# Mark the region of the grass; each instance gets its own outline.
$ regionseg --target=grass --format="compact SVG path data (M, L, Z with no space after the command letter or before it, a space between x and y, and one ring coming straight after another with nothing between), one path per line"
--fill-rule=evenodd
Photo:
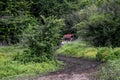
M0 53L10 54L11 53L15 54L19 52L21 52L19 53L23 52L24 48L23 50L23 47L14 45L10 46L4 46L0 47Z
M58 49L56 53L70 56L75 57L84 57L85 58L96 59L97 49L93 47L88 46L90 45L85 44L85 42L81 42L77 41L75 42L74 42L67 44L63 45L62 47Z
M79 57L91 59L97 60L102 62L106 62L107 60L111 60L118 59L120 56L120 48L116 48L104 47L96 47L90 46L84 42L81 42L77 41L75 42L69 43L62 46L58 49L56 53L70 56L75 57Z
M104 54L105 57L101 59L107 59L107 61L105 65L100 68L98 76L99 80L120 80L120 48L118 47L119 48L110 49L112 48L106 49L104 51L102 50L104 52L100 54ZM106 53L108 54L105 54Z
M99 72L100 72L99 76L97 77L101 80L120 80L120 76L119 78L120 72L120 48L114 48L102 47L96 48L88 45L83 42L76 41L76 42L69 43L62 46L57 51L57 53L65 55L67 55L75 57L80 57L92 59L100 59L100 61L104 61L106 60L107 62L104 67L103 65L102 67ZM13 56L17 54L18 53L22 53L25 49L19 46L8 46L6 47L0 47L0 79L2 79L7 80L15 77L28 76L33 76L39 74L45 74L45 73L57 70L61 67L59 63L53 60L54 61L51 61L39 63L32 62L24 64L21 63L16 61L13 61Z
M98 76L98 80L120 80L120 59L115 59L117 60L112 60L108 61L105 65L101 67L98 75L96 76Z
M44 74L48 72L54 71L58 69L59 67L60 66L55 64L57 63L54 61L48 61L50 62L36 63L30 63L24 64L13 62L7 63L0 66L0 79L9 78L7 79L19 76L26 76L31 75Z
M67 44L66 44L62 46L57 51L58 54L66 55L74 57L79 57L92 59L97 60L102 62L106 62L105 65L100 66L100 70L98 72L97 74L96 72L97 76L96 74L97 78L95 79L100 80L120 80L120 50L119 46L118 48L102 47L93 47L88 45L83 42L80 42L76 41L78 42L74 42Z
M55 60L46 62L38 63L31 62L29 63L23 64L19 62L15 61L13 61L13 56L17 54L18 53L22 53L24 49L22 47L16 46L8 46L6 47L0 47L0 79L6 79L4 80L8 79L7 80L11 78L22 76L26 76L31 75L31 76L39 74L45 74L45 73L57 70L60 68L60 64L56 61Z

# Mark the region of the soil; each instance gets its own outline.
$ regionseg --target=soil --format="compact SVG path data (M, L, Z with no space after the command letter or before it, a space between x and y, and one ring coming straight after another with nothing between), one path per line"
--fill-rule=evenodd
M55 72L51 72L47 74L42 76L38 76L34 78L24 79L21 80L97 80L96 78L92 76L97 70L97 68L101 63L94 60L90 60L81 58L70 57L61 55L57 55L56 58L60 61L61 61L67 65L63 65L64 68L60 70Z

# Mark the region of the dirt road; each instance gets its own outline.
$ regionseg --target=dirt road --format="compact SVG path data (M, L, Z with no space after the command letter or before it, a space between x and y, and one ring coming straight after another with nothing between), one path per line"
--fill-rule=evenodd
M54 72L48 74L40 77L40 76L36 78L32 79L28 79L31 80L96 80L92 78L91 75L96 69L96 67L101 63L91 60L83 59L79 58L75 58L66 56L59 55L55 57L60 61L64 62L66 65L65 64L64 69Z
M95 78L91 77L91 73L92 75L96 70L96 69L100 63L93 60L84 59L80 58L76 58L65 56L59 55L55 57L60 61L64 62L66 65L62 66L65 68L58 71L49 73L43 76L38 76L34 78L24 79L27 80L96 80Z

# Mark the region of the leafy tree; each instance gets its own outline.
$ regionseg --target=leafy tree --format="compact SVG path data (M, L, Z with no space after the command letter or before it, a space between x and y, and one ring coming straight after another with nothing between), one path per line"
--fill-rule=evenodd
M118 34L120 31L119 32L120 28L119 30L120 25L119 23L120 19L119 15L120 11L119 1L117 0L106 0L104 1L99 3L99 6L97 2L97 7L95 11L91 12L89 11L89 15L88 13L87 15L88 17L80 22L80 23L77 24L76 27L78 31L78 35L80 35L84 37L84 39L90 42L95 46L110 46L115 47L120 46L119 41L120 41L119 34ZM91 7L87 7L87 9L90 10L93 7L89 8ZM96 5L95 3L94 5ZM86 11L85 9L84 11Z
M8 1L2 1L0 2L2 5L1 4L0 17L1 17L0 20L0 41L5 42L8 44L12 44L11 43L13 44L19 42L19 39L24 31L27 27L27 26L30 22L31 18L27 11L28 11L28 2L24 1L14 1L14 2L10 0L6 0Z
M63 24L62 20L58 19L57 18L53 16L46 18L42 16L43 20L44 20L45 24L39 25L36 26L33 31L32 35L28 37L28 51L27 49L23 55L21 56L24 56L20 58L18 55L15 59L17 59L24 62L28 62L32 61L37 62L41 62L54 59L54 49L57 45L58 47L58 45L60 41L60 32L63 25Z
M59 17L57 18L61 18L65 19L66 26L64 30L63 28L63 35L66 32L70 33L72 29L72 33L73 33L77 30L76 29L72 27L75 25L77 20L72 20L72 16L70 21L69 19L71 12L74 16L73 12L78 10L82 8L87 5L91 5L90 4L89 0L57 0L1 0L0 3L0 27L1 25L0 31L1 35L1 39L0 41L4 41L8 43L16 43L20 41L18 38L18 36L21 36L22 32L23 34L25 30L29 24L32 24L30 20L34 18L30 18L32 17L37 18L37 20L40 24L44 24L44 22L42 18L41 19L41 15L48 17L53 15ZM68 17L64 17L67 15L68 13Z

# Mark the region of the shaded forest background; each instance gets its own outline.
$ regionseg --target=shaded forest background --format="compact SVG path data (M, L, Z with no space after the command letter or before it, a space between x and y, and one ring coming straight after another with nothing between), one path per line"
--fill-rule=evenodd
M92 44L96 46L111 46L115 47L116 46L120 46L119 42L120 40L118 36L119 36L120 16L120 1L118 0L1 0L0 3L0 41L4 43L11 44L15 44L19 42L23 39L23 37L29 37L31 32L33 36L33 29L36 29L38 25L39 26L47 24L46 23L44 18L47 18L53 16L57 18L55 19L62 19L64 26L63 28L62 26L61 34L72 33L76 34L76 32L78 36L83 36L85 40L89 41Z
M30 51L26 51L26 53L31 53L27 56L32 58L34 54L36 59L37 56L36 62L43 61L47 59L51 59L51 56L53 56L54 47L60 44L61 36L65 35L63 34L71 33L75 34L79 37L88 42L94 46L98 47L102 46L103 47L107 46L112 47L119 47L120 45L120 22L120 1L118 0L1 0L0 3L0 42L3 44L15 44L19 43L22 44L27 43ZM33 60L31 59L27 60L24 61L26 61ZM39 57L44 57L40 59L39 58Z

